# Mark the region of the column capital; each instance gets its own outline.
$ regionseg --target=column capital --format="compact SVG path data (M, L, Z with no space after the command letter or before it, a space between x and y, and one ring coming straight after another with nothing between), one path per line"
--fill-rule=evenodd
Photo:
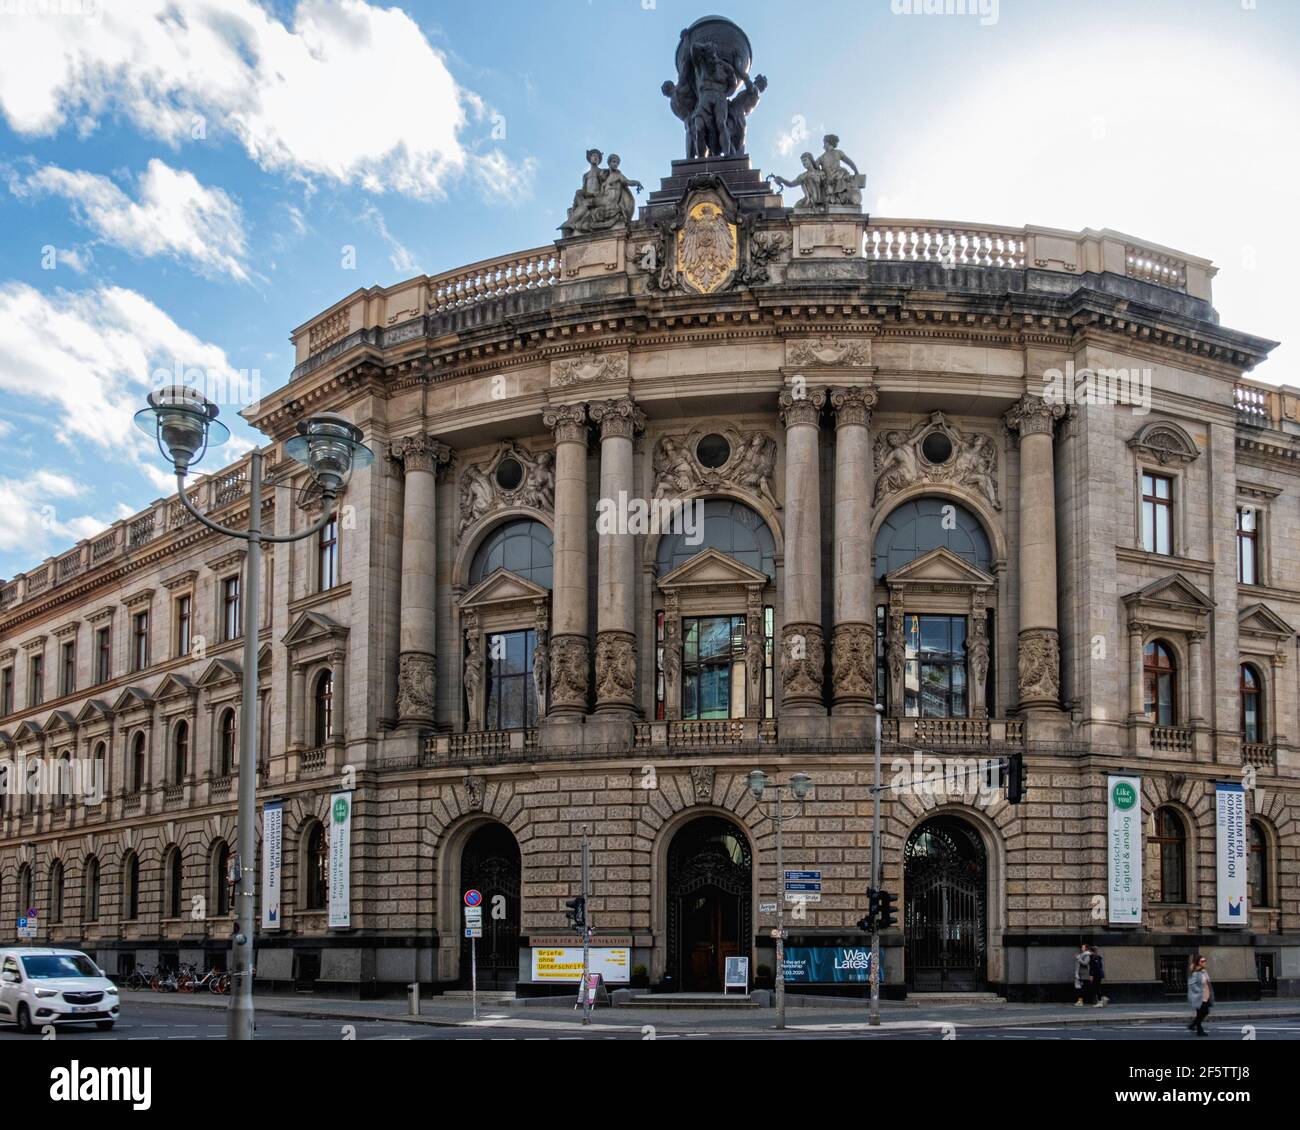
M432 474L440 467L450 463L452 456L452 449L447 445L426 434L419 433L414 435L401 437L391 442L389 449L390 458L401 465L406 473L424 471Z
M873 409L877 405L879 397L874 385L869 384L864 386L851 386L836 388L830 394L831 405L836 415L836 427L859 425L869 426Z
M588 414L586 401L566 404L548 406L543 412L543 424L553 432L557 443L575 443L586 444Z
M808 424L815 427L819 425L820 412L825 403L826 394L824 389L807 389L802 391L800 396L789 390L784 390L780 393L778 401L780 415L787 428L802 424Z
M1004 419L1009 430L1020 433L1022 437L1035 434L1044 434L1051 436L1055 422L1063 418L1066 412L1065 405L1058 403L1052 403L1040 397L1025 394L1017 404L1005 414Z
M1149 626L1146 622L1136 619L1130 619L1127 626L1130 636L1143 636L1149 631Z
M631 398L622 398L591 402L589 406L589 414L592 421L599 425L601 439L616 437L631 439L645 427L646 417Z

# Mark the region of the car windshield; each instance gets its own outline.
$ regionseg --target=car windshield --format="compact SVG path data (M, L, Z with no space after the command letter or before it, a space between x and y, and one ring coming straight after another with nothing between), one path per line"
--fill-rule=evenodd
M87 977L100 977L99 970L89 958L81 954L65 954L61 955L38 955L24 956L22 960L28 977L34 979L41 979Z

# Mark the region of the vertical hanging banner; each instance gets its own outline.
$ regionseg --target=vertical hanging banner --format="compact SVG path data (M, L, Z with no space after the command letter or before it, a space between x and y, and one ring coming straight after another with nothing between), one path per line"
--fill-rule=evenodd
M1217 925L1246 926L1248 921L1247 892L1247 861L1245 791L1240 784L1216 782L1216 860Z
M1140 796L1141 779L1137 776L1112 776L1107 777L1108 815L1107 834L1108 884L1108 921L1112 924L1140 925L1142 910L1142 861L1143 845Z
M350 927L350 839L352 808L352 793L348 791L332 794L330 809L329 878L329 927Z
M262 848L263 856L262 879L262 908L261 927L263 931L275 931L281 929L281 882L283 809L280 802L266 803L263 808L263 825Z

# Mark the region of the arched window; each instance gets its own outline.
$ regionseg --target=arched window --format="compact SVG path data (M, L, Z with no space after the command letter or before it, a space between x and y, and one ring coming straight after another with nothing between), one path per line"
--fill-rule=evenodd
M139 857L133 850L125 858L123 872L123 919L129 921L134 921L138 918L140 885L139 878Z
M1186 871L1186 826L1180 814L1171 807L1160 807L1155 814L1155 834L1152 841L1158 852L1158 883L1156 902L1180 904L1187 902Z
M74 794L74 783L72 779L72 769L71 750L66 750L58 759L58 774L53 801L53 807L55 811L61 811L67 806L69 797Z
M228 776L233 772L237 740L236 735L236 716L233 708L229 708L222 713L220 718L219 749L217 776L223 777Z
M211 867L212 899L217 915L224 916L230 913L230 890L228 880L230 853L228 844L223 840L215 845L211 855Z
M992 555L989 538L980 521L971 511L949 499L929 496L905 502L889 513L877 532L874 548L875 575L878 579L939 547L943 547L985 572L992 571Z
M1143 663L1146 713L1156 725L1169 726L1177 724L1177 681L1176 662L1172 649L1162 641L1152 641L1145 646Z
M477 549L470 570L470 585L475 585L498 569L504 568L546 589L552 587L552 556L553 538L550 530L544 523L530 519L521 519L508 522L491 531Z
M182 918L183 898L183 869L180 848L172 847L165 858L164 875L164 918L177 919Z
M1267 833L1261 821L1251 820L1248 867L1249 896L1248 906L1265 908L1271 906L1269 893L1270 875L1269 842Z
M93 755L96 793L101 797L107 797L107 745L103 740L94 744Z
M189 751L189 730L187 721L181 720L176 724L173 737L172 762L172 784L183 784L188 771Z
M1259 743L1264 741L1262 680L1256 668L1249 664L1241 664L1240 669L1240 694L1241 726L1244 741L1248 743Z
M131 791L137 793L141 792L145 789L146 775L146 750L145 735L141 732L136 734L133 743L131 785Z
M332 735L333 693L333 675L331 670L325 670L316 679L314 693L314 744L319 747L328 743Z
M327 846L323 825L318 821L313 821L304 838L303 869L303 887L304 909L309 910L322 910L326 908L328 895L328 865Z
M84 922L98 922L100 914L100 866L97 857L92 855L87 858L84 868L83 881L83 909L82 918Z
M18 896L17 917L25 916L27 910L34 906L33 895L33 872L30 864L23 864L20 868L18 874Z
M704 550L713 548L771 578L775 576L775 543L772 533L761 516L747 505L724 498L712 498L704 500L702 528L685 529L663 534L657 548L656 571L659 577L665 576Z
M49 879L49 889L50 919L52 923L62 923L64 918L64 870L62 862L57 860L51 864Z

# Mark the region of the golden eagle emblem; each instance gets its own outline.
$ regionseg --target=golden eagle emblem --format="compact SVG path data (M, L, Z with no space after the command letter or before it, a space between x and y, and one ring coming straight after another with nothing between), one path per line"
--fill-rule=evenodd
M678 273L695 291L709 294L724 285L738 266L738 246L736 225L727 222L721 208L715 203L703 201L690 208L684 226L678 231L676 244Z

